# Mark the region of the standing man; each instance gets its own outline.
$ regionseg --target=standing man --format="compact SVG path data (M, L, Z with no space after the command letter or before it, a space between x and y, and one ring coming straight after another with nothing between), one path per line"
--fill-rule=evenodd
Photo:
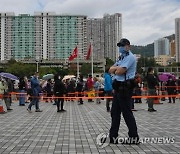
M76 90L78 93L78 97L81 97L83 96L82 92L84 91L84 84L83 77L81 74L77 83ZM83 103L83 99L81 98L79 100L79 104L77 105L82 105Z
M19 87L19 91L20 95L19 96L19 106L25 106L25 93L26 87L25 78L20 78Z
M14 90L14 85L12 80L8 79L7 80L8 90L7 91L9 96L8 100L10 103L10 107L12 103L12 94L11 94Z
M109 71L109 68L105 70L104 79L104 89L106 96L110 97L111 95L112 97L112 79L108 71ZM111 98L107 98L106 101L106 106L107 112L110 112L110 102L112 99Z
M151 67L148 68L147 77L147 81L148 93L150 96L154 96L157 95L156 92L156 86L158 86L158 80L154 74L154 69ZM156 111L153 106L154 102L154 98L149 98L148 101L148 111L150 112L154 112Z
M54 76L54 81L55 81L53 90L55 97L57 97L55 100L57 107L57 112L63 112L67 110L64 110L64 98L59 98L62 97L65 95L66 91L65 85L64 84L61 79L61 76L57 74ZM60 102L61 104L61 110L60 107Z
M92 75L89 75L89 76L87 80L87 85L88 91L92 91L93 89L93 82ZM93 102L93 100L92 99L88 99L88 102Z
M176 81L172 78L174 77L169 76L166 86L167 86L167 89L168 95L172 95L176 95ZM177 98L173 97L172 96L173 103L175 103L175 99ZM171 103L171 97L169 96L169 102L167 103Z
M32 104L33 105L35 105L35 110L36 108L35 112L41 112L43 111L39 109L39 98L40 100L39 96L40 97L39 95L42 89L40 85L40 83L38 79L39 75L38 71L37 73L36 71L35 73L31 80L32 97L32 100L27 109L30 113L31 111Z
M135 57L130 50L130 41L124 38L120 40L120 42L116 44L119 48L120 55L119 59L109 70L110 74L114 74L113 81L113 85L114 93L112 106L111 113L112 123L111 121L110 136L109 134L110 139L110 143L117 144L118 142L117 138L120 124L120 120L121 114L121 112L123 116L127 126L129 130L128 134L129 138L122 143L127 144L139 144L139 137L137 132L137 128L135 119L131 109L131 99L133 91L134 85L134 80L136 69L136 61Z

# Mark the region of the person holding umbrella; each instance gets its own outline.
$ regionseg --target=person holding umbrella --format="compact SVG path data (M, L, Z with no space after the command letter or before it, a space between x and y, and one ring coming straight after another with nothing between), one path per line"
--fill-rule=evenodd
M53 103L52 100L52 94L53 96L52 89L52 85L53 87L52 80L50 79L48 79L47 84L45 88L45 91L47 95L45 96L47 96L46 101L47 103L49 99L51 103Z
M7 102L10 103L10 107L12 103L11 93L14 91L14 83L15 79L16 81L20 79L14 75L10 73L1 72L0 75L1 77L5 78L6 82L5 82L8 88L6 89L8 90L6 90L4 95L6 96L5 100L6 104Z

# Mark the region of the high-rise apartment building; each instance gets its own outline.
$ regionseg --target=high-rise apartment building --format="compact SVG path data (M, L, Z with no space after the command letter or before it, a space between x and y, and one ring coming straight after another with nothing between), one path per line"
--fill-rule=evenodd
M168 39L166 38L161 38L159 39L154 41L154 56L157 57L160 55L170 55L170 44Z
M176 40L172 40L170 43L170 53L171 57L175 57L176 55L175 41Z
M105 25L105 36L104 34L105 42L104 40L105 44L105 57L108 57L115 61L116 61L119 56L119 52L118 49L117 44L120 40L122 37L122 15L119 13L115 13L117 14L111 15L106 14L103 18Z
M87 38L88 46L91 42L93 49L93 58L96 60L104 59L104 23L102 18L96 18L92 19L88 19L87 26Z
M180 62L180 18L176 18L175 21L175 41L176 47L175 45L176 51L176 62Z
M0 13L0 60L8 60L12 58L19 60L27 60L42 59L46 60L63 59L67 59L70 55L75 47L78 46L79 58L84 60L84 55L86 55L87 49L87 17L80 15L57 15L54 13L43 13L39 12L34 14L33 16L26 14L22 14L18 16L15 16L14 13Z
M92 56L96 59L103 59L106 57L107 57L115 61L118 58L119 54L117 45L117 41L118 43L122 37L122 15L119 13L118 13L111 15L107 14L102 18L100 18L88 19L87 30L87 34L88 42L92 42L93 44L93 50L94 56Z

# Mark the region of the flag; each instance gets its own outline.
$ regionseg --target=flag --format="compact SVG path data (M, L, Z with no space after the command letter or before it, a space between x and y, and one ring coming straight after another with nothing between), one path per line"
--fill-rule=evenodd
M78 50L77 45L76 47L71 55L70 54L69 61L70 61L74 60L77 56L78 54Z
M92 50L91 43L89 46L88 52L86 58L87 61L90 57Z

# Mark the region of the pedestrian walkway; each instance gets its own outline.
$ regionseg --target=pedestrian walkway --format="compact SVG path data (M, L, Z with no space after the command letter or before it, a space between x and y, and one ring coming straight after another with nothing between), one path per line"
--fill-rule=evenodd
M96 139L99 134L104 133L108 133L111 121L110 114L106 112L105 101L100 104L85 102L84 105L77 105L77 102L65 102L65 106L66 112L56 113L56 107L49 103L40 103L40 107L44 111L39 113L35 112L31 113L27 112L26 107L18 106L18 103L13 103L12 106L13 110L5 114L0 114L0 154L62 154L81 154L85 153L90 154L90 153L97 154L99 153L104 154L122 154L153 154L180 153L180 101L176 100L177 104L169 104L165 102L161 105L155 105L155 109L159 111L151 113L147 111L147 105L145 102L141 104L135 104L135 108L139 110L134 113L137 123L139 134L141 138L148 137L175 137L175 143L167 144L162 144L146 143L138 145L121 145L123 144L114 145L110 144L103 148L97 145ZM127 136L127 128L122 117L122 120L119 133L121 137Z

